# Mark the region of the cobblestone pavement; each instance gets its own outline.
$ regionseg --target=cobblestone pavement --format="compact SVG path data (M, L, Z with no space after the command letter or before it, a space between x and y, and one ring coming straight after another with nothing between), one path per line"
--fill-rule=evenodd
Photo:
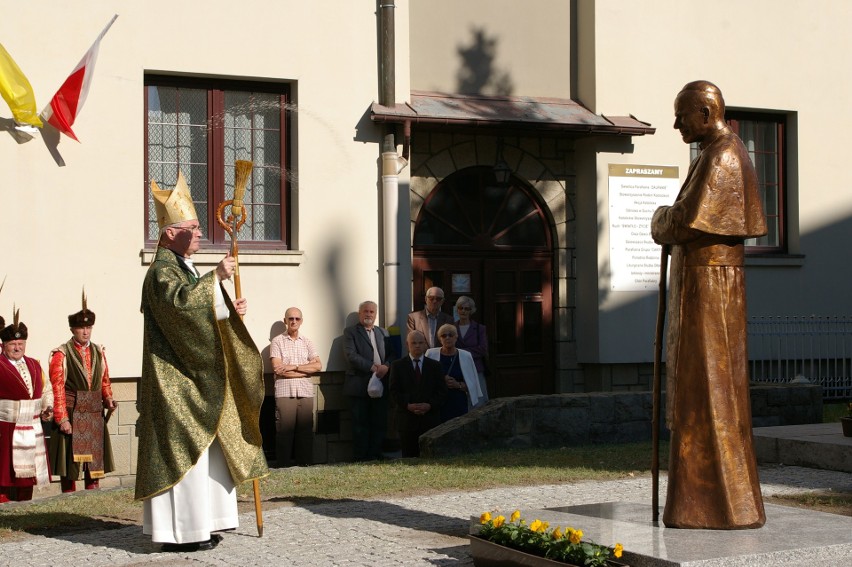
M470 518L488 510L511 511L598 502L620 501L650 504L651 478L646 477L611 481L492 489L473 492L367 500L347 500L280 508L264 512L264 537L257 538L254 514L242 514L240 529L226 535L216 550L183 554L164 553L136 526L80 534L53 536L28 536L21 540L0 544L0 565L28 566L173 565L226 565L243 566L264 565L368 567L403 566L472 566L466 539ZM762 489L765 496L831 489L852 491L852 474L821 470L780 466L761 468ZM665 495L665 480L661 477L661 498Z

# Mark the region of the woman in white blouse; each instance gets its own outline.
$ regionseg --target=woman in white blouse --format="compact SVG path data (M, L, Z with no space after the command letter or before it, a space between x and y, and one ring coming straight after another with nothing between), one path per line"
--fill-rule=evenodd
M457 328L452 324L445 324L438 329L438 337L442 346L428 349L425 356L441 362L449 394L441 410L442 422L463 415L472 407L478 403L482 395L474 362L472 356L469 352L456 348L455 344L458 337Z

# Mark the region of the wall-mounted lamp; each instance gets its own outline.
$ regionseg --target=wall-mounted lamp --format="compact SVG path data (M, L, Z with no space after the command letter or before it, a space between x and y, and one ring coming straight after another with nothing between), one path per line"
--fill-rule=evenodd
M498 185L503 186L508 185L510 178L513 172L505 161L501 159L493 167L493 169Z
M504 187L508 185L512 173L511 169L503 157L503 139L498 137L497 146L497 157L495 165L492 168L499 186Z

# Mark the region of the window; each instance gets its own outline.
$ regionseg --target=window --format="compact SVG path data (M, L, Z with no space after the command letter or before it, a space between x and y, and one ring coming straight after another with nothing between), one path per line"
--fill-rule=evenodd
M233 198L235 160L251 160L253 164L244 199L247 215L245 224L237 231L238 242L249 248L286 248L289 242L288 223L289 196L288 161L288 107L289 89L287 85L236 81L191 79L181 77L145 76L146 164L145 195L146 206L145 240L153 244L158 238L158 229L150 187L151 180L168 189L176 184L178 169L182 172L188 183L204 236L202 247L223 249L231 240L216 220L217 208L222 202ZM231 212L226 207L224 217Z
M755 166L767 222L768 232L766 236L745 241L747 253L786 253L785 224L786 171L785 165L786 147L785 133L786 116L781 114L735 111L728 110L725 118L731 128L742 140ZM696 157L698 153L697 144L691 144L691 157Z
M544 213L522 186L510 184L505 187L497 183L493 167L473 166L461 170L446 178L429 196L420 213L414 235L414 246L418 248L436 246L440 247L519 248L547 250L549 240Z

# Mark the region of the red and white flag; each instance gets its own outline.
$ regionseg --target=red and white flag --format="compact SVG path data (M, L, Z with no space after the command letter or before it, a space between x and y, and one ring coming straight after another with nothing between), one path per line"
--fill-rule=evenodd
M98 53L100 42L119 15L114 15L92 45L59 89L41 114L42 119L73 139L79 141L71 128L87 97Z

